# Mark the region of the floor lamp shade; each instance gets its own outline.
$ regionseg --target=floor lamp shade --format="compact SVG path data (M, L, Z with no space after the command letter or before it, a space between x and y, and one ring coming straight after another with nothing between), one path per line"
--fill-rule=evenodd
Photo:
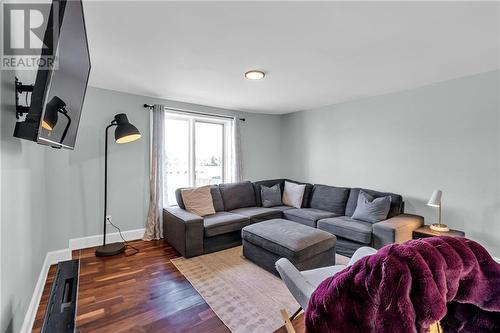
M96 248L95 252L96 256L110 256L125 252L125 245L120 242L108 244L106 242L107 206L107 173L108 131L111 127L116 126L115 133L115 141L118 143L126 143L134 141L140 138L141 135L138 129L128 121L127 115L122 113L114 116L114 118L106 128L105 141L105 166L104 189L104 205L103 228L103 245Z
M140 138L141 135L138 129L128 121L127 115L122 113L115 115L115 119L117 126L115 130L115 139L116 143L126 143L134 141Z

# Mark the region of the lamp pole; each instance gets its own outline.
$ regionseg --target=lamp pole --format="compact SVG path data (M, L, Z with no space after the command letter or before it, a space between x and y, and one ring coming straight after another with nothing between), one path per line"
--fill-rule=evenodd
M108 152L108 133L110 128L117 125L116 118L106 127L105 134L105 151L104 162L105 166L104 175L104 197L103 236L103 245L97 248L95 252L96 256L112 256L121 253L125 251L125 247L123 243L118 242L116 243L106 244L107 222L107 180Z
M441 215L442 217L441 212L442 202L440 201L438 212L438 222L440 226L442 226L441 223Z
M109 129L114 126L116 126L115 135L115 139L117 143L125 143L135 141L141 137L140 133L136 127L129 123L127 116L123 114L117 114L105 130L105 151L104 162L105 166L104 175L104 205L103 228L103 245L96 248L95 252L96 256L112 256L121 253L125 251L125 243L119 242L108 244L106 242L107 216L107 188L108 148L108 139Z
M106 238L107 220L107 216L106 218L107 212L107 171L108 157L107 159L108 151L108 132L110 128L116 125L115 121L113 120L110 125L107 126L105 132L105 158L104 162L105 166L104 183L104 206L103 227L103 248L106 244Z
M66 109L63 110L65 111L60 111L60 113L64 115L67 119L67 123L64 131L61 137L60 143L62 144L63 143L66 136L69 128L71 124L71 118L70 118Z

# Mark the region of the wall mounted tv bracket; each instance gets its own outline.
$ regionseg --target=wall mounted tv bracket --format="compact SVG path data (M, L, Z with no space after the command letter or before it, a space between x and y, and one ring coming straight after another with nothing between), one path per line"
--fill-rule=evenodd
M16 76L15 81L15 86L16 96L15 100L16 110L16 119L20 119L24 114L29 112L31 97L34 87L34 85L24 85L20 82L18 78ZM20 103L20 99L22 96L22 94L25 94L24 98L25 100L25 105L21 105Z

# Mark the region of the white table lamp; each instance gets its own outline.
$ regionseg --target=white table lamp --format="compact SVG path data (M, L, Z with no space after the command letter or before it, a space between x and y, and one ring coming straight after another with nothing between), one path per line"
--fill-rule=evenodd
M438 208L438 223L436 224L432 224L430 227L431 230L442 232L447 232L450 230L447 225L443 224L441 224L441 208L442 204L441 201L442 195L442 191L437 189L435 190L434 190L430 199L427 204L429 206Z

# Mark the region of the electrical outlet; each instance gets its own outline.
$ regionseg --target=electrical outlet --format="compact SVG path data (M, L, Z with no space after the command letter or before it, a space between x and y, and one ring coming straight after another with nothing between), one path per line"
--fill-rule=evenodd
M106 215L106 222L107 224L111 224L112 218L112 216L110 215Z

